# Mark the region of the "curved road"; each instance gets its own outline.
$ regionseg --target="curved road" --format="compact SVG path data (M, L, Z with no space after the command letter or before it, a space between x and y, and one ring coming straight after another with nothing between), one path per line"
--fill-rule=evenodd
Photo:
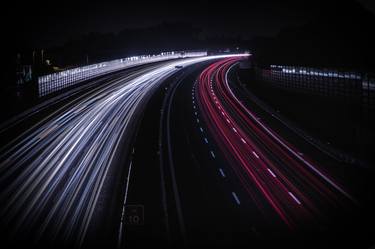
M84 242L91 225L99 221L94 217L107 215L103 209L106 194L110 195L111 187L124 169L118 168L117 159L129 150L129 145L136 131L137 124L148 101L154 92L167 77L178 71L177 65L186 66L196 63L213 59L217 57L204 57L164 63L159 66L139 70L127 76L118 78L100 88L85 95L72 104L66 105L12 141L0 151L0 197L2 204L0 211L2 226L13 242L18 237L26 237L37 243L45 242L81 246Z
M349 187L329 167L299 151L300 145L292 143L260 118L260 113L249 107L244 98L234 92L229 77L242 56L212 56L161 63L135 70L128 74L111 77L67 103L0 149L0 201L1 234L9 238L15 244L24 239L38 245L75 247L86 246L132 247L193 248L222 247L239 248L249 247L264 248L283 246L290 248L315 247L345 245L346 241L356 241L353 230L365 231L355 226L362 223L363 215L354 216L361 205ZM126 223L128 206L143 207L144 216L140 225ZM345 219L347 214L360 219L353 226L340 228L340 224L348 225ZM342 238L337 242L338 234L353 235Z
M166 208L174 223L171 240L172 248L181 245L189 248L212 247L246 247L250 245L258 248L284 246L291 248L300 248L302 242L308 248L321 248L325 246L345 246L350 248L351 243L358 243L358 239L364 239L363 244L368 243L369 233L363 224L367 223L368 211L357 198L359 189L352 189L352 182L348 185L348 176L344 181L340 174L355 171L340 166L339 170L334 168L328 160L323 164L321 158L314 160L306 153L309 145L293 144L281 133L273 131L274 127L263 121L253 109L249 108L244 98L240 98L233 92L228 75L232 72L241 58L233 57L214 62L204 68L189 73L177 82L166 98L167 105L163 109L161 152L166 191L164 196L167 200Z
M347 205L347 202L356 202L352 196L330 176L294 147L260 121L256 114L246 108L234 94L228 84L227 73L231 66L236 63L236 59L228 59L214 64L207 68L200 76L197 88L197 97L199 106L213 136L222 149L227 152L227 158L243 187L258 207L268 215L273 212L276 217L291 229L303 224L308 220L317 221L323 211L327 206L338 207ZM234 199L240 203L240 198L233 192Z

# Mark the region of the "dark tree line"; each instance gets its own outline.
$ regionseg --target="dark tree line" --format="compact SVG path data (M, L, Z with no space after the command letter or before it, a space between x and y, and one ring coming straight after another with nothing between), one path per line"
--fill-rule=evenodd
M125 29L117 33L90 33L69 41L62 45L43 49L43 51L30 48L20 49L21 59L22 64L35 64L34 71L45 73L55 70L52 66L57 66L61 69L140 54L154 54L162 51L181 50L197 50L204 49L210 51L216 51L229 48L235 51L235 48L248 49L253 52L256 63L260 65L278 64L287 65L301 65L317 67L329 67L363 71L370 71L375 72L375 39L373 33L375 26L375 18L373 14L366 10L355 1L317 1L318 7L313 19L299 27L288 27L284 29L275 37L254 37L247 39L225 35L219 36L208 36L203 29L186 22L166 22L143 28ZM46 65L45 59L49 59L52 65ZM246 24L241 24L246 29Z
M351 70L368 71L375 72L375 37L374 33L375 27L375 18L372 13L364 9L361 5L354 1L331 2L327 1L321 3L320 11L314 19L300 27L293 27L282 30L276 37L269 38L256 38L251 41L249 46L254 49L254 54L259 64L266 65L271 64L294 65L301 65L317 67L324 67L341 68Z

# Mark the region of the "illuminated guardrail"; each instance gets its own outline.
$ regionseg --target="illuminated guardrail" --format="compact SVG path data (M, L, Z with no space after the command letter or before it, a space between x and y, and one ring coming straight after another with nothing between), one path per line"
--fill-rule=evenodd
M74 85L80 82L84 81L103 75L130 67L148 63L156 62L165 60L189 57L207 56L207 52L164 52L157 55L147 55L135 56L109 61L75 68L51 74L38 77L38 91L39 97L41 97L60 90Z
M352 97L352 96L356 97L360 95L363 87L363 75L356 72L347 72L331 69L322 69L306 67L292 66L270 65L270 69L263 69L257 70L257 76L263 80L285 88L312 93L318 94L323 96Z
M360 79L362 78L360 74L359 73L351 72L344 72L321 69L312 68L306 67L284 66L274 65L270 65L271 70L281 71L281 72L289 74L297 74L310 76L331 77L347 79Z
M374 116L375 110L375 76L367 73L349 72L331 69L324 69L296 66L269 65L271 66L265 69L261 68L256 68L255 75L258 80L269 83L276 87L297 91L332 97L343 97L354 101L360 102L359 105L369 120L375 120Z

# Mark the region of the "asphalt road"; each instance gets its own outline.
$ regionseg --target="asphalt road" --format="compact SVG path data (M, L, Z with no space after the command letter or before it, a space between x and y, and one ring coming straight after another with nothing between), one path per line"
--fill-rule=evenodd
M245 105L246 99L238 99L229 86L228 73L238 61L234 58L217 62L209 66L187 70L184 74L172 81L158 105L161 109L158 146L155 141L154 150L155 155L160 155L159 166L152 169L160 175L161 186L150 187L158 197L159 219L165 226L160 228L164 237L163 242L153 240L155 244L167 242L170 247L204 248L209 247L272 248L284 246L291 248L318 248L335 247L348 248L371 245L372 233L365 226L371 224L372 216L368 216L369 210L363 209L362 202L336 173L330 165L324 165L323 155L316 160L305 152L306 146L300 149L300 143L292 144L284 134L275 132L272 126L262 120L255 111ZM144 228L157 223L151 215L142 228L131 226L132 236L142 234L138 238L147 238ZM144 207L145 217L153 205L149 203ZM132 246L147 247L147 243L131 243ZM153 166L158 162L154 156ZM351 174L352 168L345 172ZM143 204L139 199L136 203ZM138 196L134 190L134 196ZM136 241L148 241L142 239Z
M118 223L114 220L125 202L128 183L131 166L130 160L131 148L138 125L149 100L165 79L182 69L175 66L185 66L213 59L213 57L203 57L158 64L137 70L110 80L104 81L102 85L65 104L57 110L6 144L0 151L0 197L3 204L0 211L1 219L1 231L10 244L28 243L37 245L88 246L99 243L105 245L113 241L106 239L107 235L113 236L108 224Z
M127 152L143 106L162 77L172 72L163 70L163 66L153 66L132 72L128 75L118 77L93 90L66 104L12 141L1 150L1 195L2 203L1 212L2 228L6 229L5 233L10 242L20 243L17 238L37 244L82 245L90 232L91 227L98 227L105 224L112 219L114 207L112 201L119 191L115 188L120 180L123 170L118 170L121 152ZM92 231L95 236L98 231Z
M212 160L210 151L203 139L196 123L190 95L194 81L199 74L208 64L202 63L182 70L164 83L163 88L152 98L143 118L137 137L132 162L132 176L129 183L128 204L132 206L141 206L144 210L142 224L127 223L124 230L124 246L130 248L145 248L154 247L158 248L221 247L246 246L257 241L256 233L243 217L231 194L223 195L227 185L223 184L223 177L218 169L215 170L217 161ZM217 148L213 142L211 148ZM220 160L219 154L216 160Z
M359 248L370 244L373 233L364 226L373 224L371 212L363 208L362 196L347 183L349 176L343 179L318 151L310 154L302 139L291 139L287 132L281 132L280 124L271 120L268 113L253 105L247 95L234 86L235 77L229 77L241 57L205 58L163 63L144 67L106 79L101 83L80 92L76 96L59 101L27 118L1 135L7 143L0 149L0 205L1 233L11 245L68 247L147 248L325 248ZM356 170L343 170L339 174L349 175Z

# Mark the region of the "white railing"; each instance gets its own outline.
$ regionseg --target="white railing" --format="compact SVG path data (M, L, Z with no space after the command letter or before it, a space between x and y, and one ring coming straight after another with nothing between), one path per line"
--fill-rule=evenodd
M99 63L71 69L51 74L38 77L38 91L39 97L41 97L60 90L74 85L80 82L84 81L103 75L120 70L134 66L155 62L172 59L191 57L207 56L207 52L165 52L155 55L147 55L135 56Z
M316 76L327 77L346 78L353 79L361 79L361 75L357 73L353 72L341 72L337 70L318 69L314 68L302 67L290 66L270 65L271 70L277 70L277 69L284 73L306 75Z

